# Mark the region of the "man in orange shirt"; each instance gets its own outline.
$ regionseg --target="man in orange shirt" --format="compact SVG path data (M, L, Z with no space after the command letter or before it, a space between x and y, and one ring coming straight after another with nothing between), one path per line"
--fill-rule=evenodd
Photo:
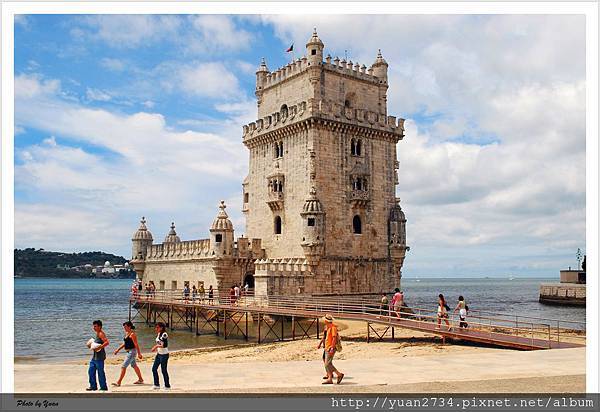
M338 333L337 326L333 322L333 317L328 313L323 319L325 323L326 338L325 339L325 368L327 375L326 379L322 384L333 384L333 374L337 374L337 383L340 384L344 376L344 374L337 370L332 363L336 348L338 337Z

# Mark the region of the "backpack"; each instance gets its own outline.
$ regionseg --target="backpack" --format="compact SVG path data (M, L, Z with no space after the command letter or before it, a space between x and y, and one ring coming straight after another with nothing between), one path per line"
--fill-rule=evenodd
M338 332L335 348L336 352L341 352L343 349L342 345L342 341L341 337Z

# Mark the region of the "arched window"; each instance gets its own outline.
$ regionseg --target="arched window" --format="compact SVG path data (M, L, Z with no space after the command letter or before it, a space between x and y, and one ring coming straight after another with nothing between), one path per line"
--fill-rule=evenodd
M356 143L354 139L351 139L351 155L356 155Z
M281 217L276 215L274 223L274 228L275 234L281 234L282 232L282 224Z
M358 156L362 155L361 154L361 141L362 140L358 139L356 145L355 154Z
M277 143L275 143L274 152L275 158L279 158L280 157L279 150L279 144Z
M355 215L353 219L353 233L356 234L361 234L362 232L362 228L361 219L359 215Z
M279 157L283 157L284 155L283 142L279 142Z
M215 237L215 242L218 243L222 242L222 234L216 234Z

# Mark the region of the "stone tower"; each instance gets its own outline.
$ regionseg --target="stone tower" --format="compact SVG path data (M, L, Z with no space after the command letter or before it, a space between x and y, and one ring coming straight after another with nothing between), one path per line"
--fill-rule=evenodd
M306 45L306 56L274 71L269 70L264 59L256 73L256 93L258 108L258 120L243 127L243 142L249 150L249 173L243 184L243 209L248 237L261 239L266 257L255 262L256 293L374 293L399 287L402 266L406 252L405 217L396 201L395 187L398 183L396 145L403 137L403 120L387 115L388 65L380 51L371 67L329 56L323 58L324 45L315 30Z

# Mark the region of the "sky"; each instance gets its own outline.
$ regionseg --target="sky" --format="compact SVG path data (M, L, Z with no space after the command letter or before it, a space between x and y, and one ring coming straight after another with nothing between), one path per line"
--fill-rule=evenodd
M99 250L131 257L131 237L143 215L157 243L163 241L173 220L182 240L206 238L222 198L238 235L244 234L241 183L247 173L248 153L241 139L242 126L256 119L255 71L264 56L271 71L288 63L291 56L284 51L294 43L295 58L301 56L315 26L329 54L371 66L379 48L389 65L388 114L405 118L405 138L396 146L400 165L397 192L407 217L407 241L410 247L403 269L403 276L558 276L559 269L577 265L576 248L585 249L585 16L571 15L47 15L18 15L15 22L15 247L65 251Z

